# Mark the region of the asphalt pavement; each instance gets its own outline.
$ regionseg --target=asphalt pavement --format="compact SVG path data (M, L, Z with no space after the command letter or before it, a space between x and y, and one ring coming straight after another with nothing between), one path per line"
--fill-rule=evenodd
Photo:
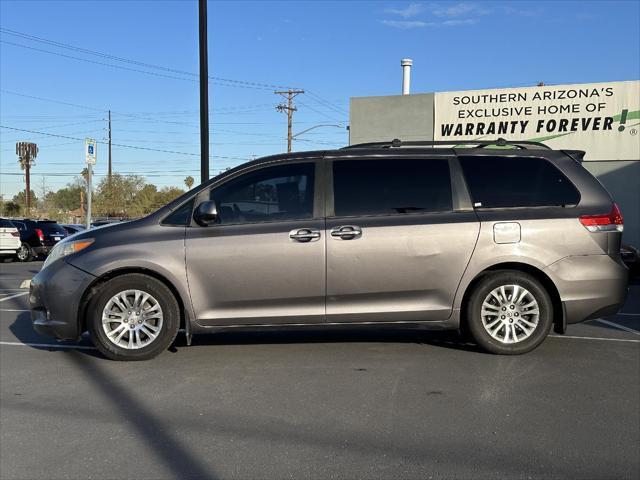
M451 334L387 328L221 333L197 337L188 348L181 335L171 349L152 361L131 363L114 362L102 358L86 337L80 344L60 344L31 330L26 291L19 286L36 273L42 263L0 263L0 479L200 478L204 479L313 478L570 478L575 479L640 478L640 285L632 286L628 302L618 315L569 327L567 336L550 336L537 350L519 357L487 355Z

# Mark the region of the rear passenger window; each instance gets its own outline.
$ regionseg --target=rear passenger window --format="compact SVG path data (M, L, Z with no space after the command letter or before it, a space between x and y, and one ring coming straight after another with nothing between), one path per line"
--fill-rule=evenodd
M382 159L380 160L336 160L333 164L334 200L335 216L399 214L452 211L451 181L447 159L431 159L427 160L409 159Z
M489 208L552 206L572 206L577 204L581 196L575 187L560 170L543 158L519 157L491 157L478 156L459 158L475 207Z

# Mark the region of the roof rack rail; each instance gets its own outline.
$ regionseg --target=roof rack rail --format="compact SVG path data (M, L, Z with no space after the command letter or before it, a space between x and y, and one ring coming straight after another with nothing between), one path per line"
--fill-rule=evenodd
M550 150L551 148L541 142L527 141L509 141L503 138L499 138L496 140L470 140L448 141L402 141L399 139L395 139L385 142L374 142L351 145L343 148L344 149L379 148L381 149L390 148L397 148L405 146L423 146L427 147L468 145L472 145L476 148L485 148L493 146L503 147L512 146L521 149L546 149Z

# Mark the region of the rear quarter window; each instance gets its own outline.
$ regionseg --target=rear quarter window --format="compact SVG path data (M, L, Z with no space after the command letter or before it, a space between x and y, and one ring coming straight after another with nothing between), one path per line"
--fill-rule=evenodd
M531 157L505 157L475 156L459 158L475 206L483 208L533 207L544 206L574 206L580 202L580 195L577 189L561 171L546 159Z

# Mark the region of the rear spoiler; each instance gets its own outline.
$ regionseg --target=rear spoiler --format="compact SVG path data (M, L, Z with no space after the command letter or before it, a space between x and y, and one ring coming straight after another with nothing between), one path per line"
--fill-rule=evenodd
M580 164L583 162L586 152L581 150L562 150L563 154L564 153Z

